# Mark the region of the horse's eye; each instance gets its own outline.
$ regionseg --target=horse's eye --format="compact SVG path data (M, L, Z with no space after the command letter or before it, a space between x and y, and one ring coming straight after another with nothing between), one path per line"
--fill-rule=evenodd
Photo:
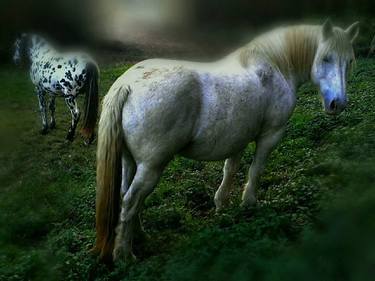
M329 56L324 56L323 58L323 62L326 63L332 62L331 61L331 57Z

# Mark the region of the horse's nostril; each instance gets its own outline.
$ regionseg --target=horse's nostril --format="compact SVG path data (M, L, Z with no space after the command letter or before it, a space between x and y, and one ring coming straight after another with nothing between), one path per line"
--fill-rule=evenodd
M332 100L329 106L329 107L331 111L335 111L337 108L337 104L335 100Z

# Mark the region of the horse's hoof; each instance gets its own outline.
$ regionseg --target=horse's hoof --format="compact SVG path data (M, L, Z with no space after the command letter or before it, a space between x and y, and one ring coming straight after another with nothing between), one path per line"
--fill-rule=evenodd
M215 213L218 214L222 213L226 208L228 205L220 201L215 200L214 203L215 201Z
M241 208L247 209L255 206L257 202L256 197L252 196L251 197L245 198L243 198L243 200L241 204L240 205Z
M246 208L254 207L256 205L257 201L256 197L253 195L246 195L248 196L243 196L242 198L242 202L240 206L243 208L248 209Z
M216 213L220 213L224 211L230 204L229 195L223 196L222 196L215 194L214 201L216 209Z
M225 208L222 206L216 206L215 210L215 214L219 215L220 214L224 212Z
M48 133L48 128L46 127L42 129L41 128L40 134L45 135Z
M113 250L113 260L114 262L122 260L126 262L135 262L137 259L133 252L131 251L126 250L124 247L119 247Z
M69 134L66 136L66 140L69 140L67 141L72 142L74 139L74 135L73 134Z
M151 241L151 236L142 229L139 229L137 232L137 236L133 239L137 242L135 243L141 243L139 244L147 243L145 242Z
M88 139L84 139L84 144L87 146L91 145L95 139L96 138L92 137Z

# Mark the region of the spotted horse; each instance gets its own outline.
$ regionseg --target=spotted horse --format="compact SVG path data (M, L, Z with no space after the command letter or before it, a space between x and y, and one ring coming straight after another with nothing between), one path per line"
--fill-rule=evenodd
M94 136L94 131L96 123L98 111L98 88L99 70L97 65L88 55L81 53L63 53L59 52L48 43L45 39L38 35L34 34L23 34L16 39L13 59L16 65L27 65L30 69L30 76L35 88L39 103L42 125L41 133L46 134L48 130L56 128L55 113L55 100L56 96L63 96L71 113L72 119L66 138L68 141L73 141L77 125L80 118L80 112L76 99L80 92L85 92L85 101L83 122L81 132L86 144L92 143ZM46 94L48 93L50 97L48 106L50 113L50 123L48 124L47 115Z

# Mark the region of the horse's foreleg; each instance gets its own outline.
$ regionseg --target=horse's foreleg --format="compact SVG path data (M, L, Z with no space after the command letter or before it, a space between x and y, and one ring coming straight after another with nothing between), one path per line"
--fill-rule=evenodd
M69 141L73 141L75 133L76 128L80 117L80 113L78 108L77 103L75 99L75 96L70 95L65 98L65 100L67 105L71 113L72 121L71 120L71 125L68 131L68 133L66 137Z
M242 206L250 206L256 204L256 191L258 180L265 167L266 161L269 155L281 138L284 132L285 128L283 128L277 131L263 135L256 141L256 149L254 159L249 170L248 181L245 186L242 197Z
M48 130L47 115L47 111L45 98L45 94L43 91L39 90L37 90L37 94L39 103L39 108L41 116L42 123L42 127L41 134L46 134Z
M50 129L52 129L56 128L55 113L55 97L56 96L52 95L49 102L49 108L51 116L50 127Z
M240 164L240 160L242 155L242 152L230 158L226 159L223 170L224 175L221 183L215 195L214 199L216 207L216 211L220 211L222 209L228 204L229 198L229 194L232 186L233 180L233 178L235 174L238 170Z
M134 178L122 201L119 225L117 226L114 250L113 255L114 260L118 260L120 258L134 257L132 250L132 244L135 232L139 226L139 213L147 196L150 194L156 185L161 175L162 169L155 169L142 164L139 164L137 168Z

